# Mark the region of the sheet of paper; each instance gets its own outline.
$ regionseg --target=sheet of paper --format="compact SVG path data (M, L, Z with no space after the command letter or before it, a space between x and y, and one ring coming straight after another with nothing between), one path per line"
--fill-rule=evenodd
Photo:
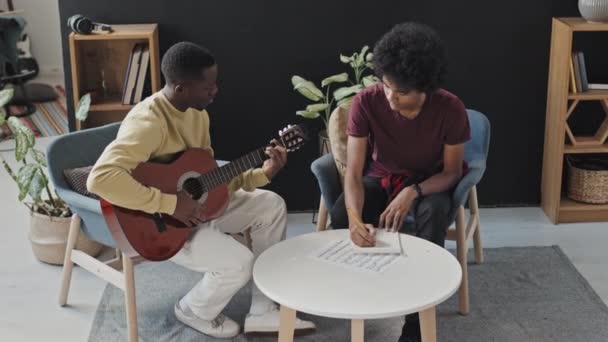
M360 253L380 253L397 254L401 254L400 234L393 232L388 232L384 229L377 229L375 237L376 237L376 245L373 247L360 247L353 243L352 242L352 246L354 250Z
M314 259L325 262L348 268L353 270L366 272L379 273L384 271L398 260L402 256L398 253L390 254L362 253L357 251L353 248L349 239L346 239L331 243L324 247L316 251L311 255Z

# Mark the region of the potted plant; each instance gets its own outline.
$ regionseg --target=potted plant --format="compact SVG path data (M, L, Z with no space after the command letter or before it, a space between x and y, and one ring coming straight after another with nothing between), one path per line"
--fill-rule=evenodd
M44 153L35 148L35 136L32 130L15 117L11 117L7 120L3 107L13 97L13 89L0 90L0 126L6 122L13 133L16 145L14 155L17 162L21 164L19 169L13 169L1 154L0 157L5 170L18 186L19 190L18 198L30 211L30 224L29 237L34 255L41 261L52 264L63 265L66 243L72 214L68 206L55 194L51 190L47 174L46 159ZM97 256L102 251L103 245L89 239L83 234L79 234L77 248L93 256Z
M316 119L320 117L323 121L325 129L319 133L320 143L322 149L321 153L330 152L327 150L323 152L323 146L329 147L327 135L327 129L330 117L335 108L339 106L347 108L355 95L364 88L375 84L380 81L372 72L372 66L371 61L374 56L367 45L362 48L360 52L356 52L349 56L340 55L340 61L350 66L353 73L353 78L346 72L327 77L321 81L321 89L312 82L300 76L296 75L292 76L291 81L295 90L308 99L314 102L310 104L303 110L296 111L296 114L308 119ZM331 88L339 84L342 86L332 91Z

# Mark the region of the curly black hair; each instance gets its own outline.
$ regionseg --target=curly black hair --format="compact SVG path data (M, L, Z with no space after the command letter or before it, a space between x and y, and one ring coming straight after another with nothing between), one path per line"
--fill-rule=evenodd
M200 80L202 76L202 71L216 64L214 56L205 48L190 42L179 42L169 48L163 56L161 64L161 70L165 79L169 83L176 83L181 81L196 80Z
M429 92L438 88L443 80L446 70L446 53L440 38L436 31L427 25L411 22L407 22L395 26L380 39L375 46L373 53L373 67L376 74L381 78L385 76L405 90L416 90L422 92Z

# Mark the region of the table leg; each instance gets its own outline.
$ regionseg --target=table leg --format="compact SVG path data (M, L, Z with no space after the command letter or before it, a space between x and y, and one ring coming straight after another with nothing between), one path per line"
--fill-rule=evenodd
M292 309L285 306L281 305L280 310L280 326L278 340L280 342L293 342L295 325L296 311Z
M437 338L436 337L436 312L435 307L431 307L419 313L422 342L436 342Z
M355 319L351 320L351 342L364 342L364 320L360 319Z

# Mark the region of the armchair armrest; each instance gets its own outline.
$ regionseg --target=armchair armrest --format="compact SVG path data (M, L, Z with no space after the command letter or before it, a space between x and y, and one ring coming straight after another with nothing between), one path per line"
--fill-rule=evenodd
M115 242L102 214L100 204L98 200L87 197L73 191L64 189L57 189L57 192L60 198L66 202L73 213L78 215L82 219L81 228L84 233L88 238L101 243L107 246L116 247Z
M56 189L59 196L70 208L74 208L86 210L97 214L102 215L101 209L99 201L89 197L84 196L76 192L63 189Z

